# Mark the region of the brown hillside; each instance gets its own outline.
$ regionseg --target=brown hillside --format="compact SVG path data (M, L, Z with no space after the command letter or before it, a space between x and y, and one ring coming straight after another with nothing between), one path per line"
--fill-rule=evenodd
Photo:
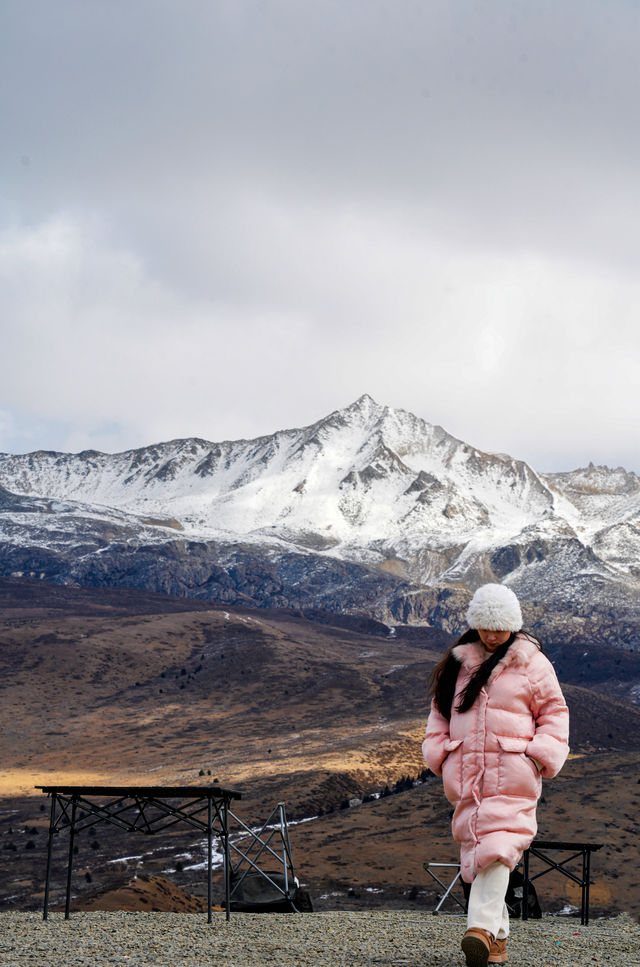
M91 911L99 910L104 911L122 910L127 911L159 911L193 913L202 912L207 909L206 902L202 897L190 895L165 878L156 876L135 875L120 886L99 893L94 896L87 896L74 905L74 910Z
M376 629L364 632L286 614L203 607L184 609L158 595L70 591L69 608L64 607L66 589L47 590L39 600L38 585L12 602L4 587L5 616L0 625L0 787L1 791L0 866L2 905L29 908L41 902L47 804L32 792L35 783L106 781L164 783L217 781L245 792L237 812L247 821L263 819L280 798L286 801L290 817L323 816L291 829L302 878L308 883L317 905L431 903L422 859L454 856L448 830L449 809L437 781L352 809L339 809L345 801L424 770L420 747L427 712L426 687L430 669L440 653L430 640L383 638ZM544 833L608 842L596 862L606 889L600 897L602 909L640 910L639 892L626 856L633 847L638 802L640 710L581 687L565 688L572 715L572 750L584 756L571 761L558 781L547 784L539 822ZM166 876L191 893L205 893L204 875L180 855L200 853L190 831L172 831L161 845L148 838L136 845L112 827L97 827L95 837L79 838L74 893L108 890L133 872ZM574 902L560 883L553 902Z

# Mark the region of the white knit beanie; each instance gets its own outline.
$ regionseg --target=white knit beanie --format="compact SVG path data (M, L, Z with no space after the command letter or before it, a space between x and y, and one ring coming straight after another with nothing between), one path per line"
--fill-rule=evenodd
M520 607L517 597L511 589L501 584L491 583L482 586L476 590L470 603L466 616L468 626L472 629L481 629L518 632L522 627L523 621Z

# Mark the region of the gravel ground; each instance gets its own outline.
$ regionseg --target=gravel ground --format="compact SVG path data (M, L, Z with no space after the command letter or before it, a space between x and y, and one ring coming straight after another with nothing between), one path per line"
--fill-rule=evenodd
M5 967L61 967L123 965L170 967L264 967L271 964L300 967L336 967L382 965L409 967L454 967L465 963L458 944L466 926L462 916L421 914L408 911L328 912L305 914L233 914L228 924L222 914L216 912L211 926L203 915L163 913L75 913L65 922L61 913L52 914L46 923L35 913L0 913L0 966ZM640 965L640 926L627 915L593 920L583 928L576 919L545 916L541 921L513 921L509 949L511 967L573 967L607 965L622 967Z

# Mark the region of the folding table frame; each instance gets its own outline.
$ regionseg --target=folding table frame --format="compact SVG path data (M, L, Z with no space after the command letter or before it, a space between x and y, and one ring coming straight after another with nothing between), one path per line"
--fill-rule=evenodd
M603 844L536 840L523 855L523 894L522 919L528 919L528 884L543 875L555 870L570 879L581 887L581 925L589 925L590 869L591 853L602 848ZM530 855L535 856L546 864L546 868L531 877L529 873ZM565 868L565 864L582 856L582 872L581 876ZM568 852L572 854L558 863L546 855L547 851L557 850Z
M214 834L220 838L223 847L226 919L230 917L230 873L231 869L229 831L230 801L241 799L241 793L215 786L56 786L36 786L51 798L51 804L43 919L48 920L48 912L53 845L54 835L69 831L68 859L66 888L65 919L69 919L70 909L72 866L75 834L104 821L128 832L156 833L181 823L193 827L206 835L208 843L208 922L212 923L212 859Z

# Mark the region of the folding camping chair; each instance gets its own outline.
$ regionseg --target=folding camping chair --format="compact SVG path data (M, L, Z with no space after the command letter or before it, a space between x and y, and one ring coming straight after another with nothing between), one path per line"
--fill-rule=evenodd
M301 890L294 870L286 815L285 804L281 802L275 807L262 827L257 831L249 827L230 810L229 817L239 825L243 831L238 839L230 837L230 852L238 862L229 861L230 906L232 910L250 912L307 912L311 910L311 903L308 893ZM265 862L271 865L265 868Z
M453 892L453 888L460 879L461 875L460 863L434 863L424 862L423 867L428 874L440 885L445 892L440 898L432 913L439 913L445 901L450 897L454 901L466 912L466 903L460 900L458 896ZM432 871L436 869L442 870L446 869L455 870L455 875L449 884L443 883L437 874Z

